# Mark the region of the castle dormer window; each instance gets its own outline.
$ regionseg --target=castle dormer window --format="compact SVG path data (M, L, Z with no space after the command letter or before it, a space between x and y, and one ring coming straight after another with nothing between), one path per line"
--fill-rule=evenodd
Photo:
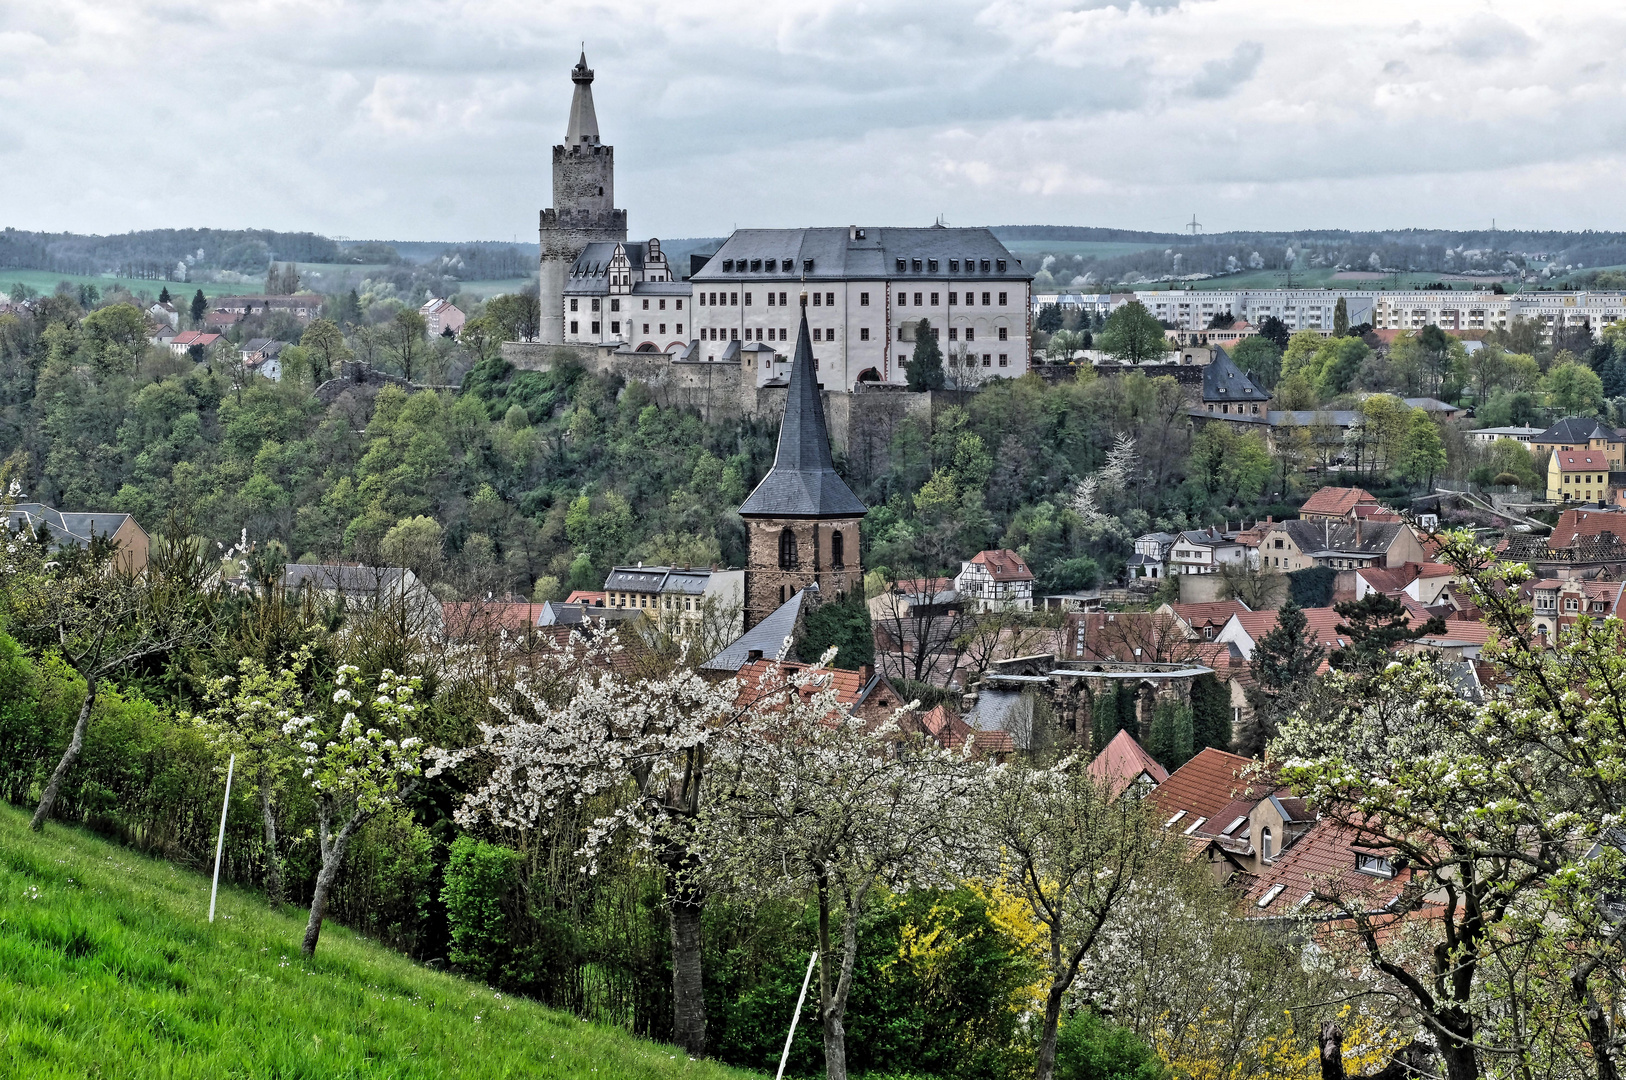
M788 258L781 261L781 271L787 273L792 272L794 268L794 260ZM812 260L808 260L809 266Z
M934 259L928 259L928 272L937 273L939 265L938 260Z
M918 273L922 271L922 260L918 258L911 260L911 267L913 271Z
M762 268L762 259L752 259L750 268L752 272L760 272Z
M949 272L958 272L960 268L960 260L956 259L949 259Z
M734 260L730 259L724 259L722 268L724 272L732 272L734 263Z

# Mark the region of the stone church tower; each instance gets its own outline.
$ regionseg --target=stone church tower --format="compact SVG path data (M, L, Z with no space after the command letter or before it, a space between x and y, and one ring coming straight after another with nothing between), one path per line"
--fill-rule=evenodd
M553 207L540 211L540 341L551 344L564 343L564 289L571 267L587 244L597 241L625 241L627 236L627 211L614 208L613 171L613 147L601 144L591 90L594 74L587 66L584 53L571 73L574 89L565 143L553 146Z
M827 602L862 589L859 524L867 510L837 473L832 460L823 405L812 354L804 293L801 299L801 320L791 369L782 424L773 467L738 510L748 530L748 557L744 577L744 624L747 631L802 590L816 584L820 599Z

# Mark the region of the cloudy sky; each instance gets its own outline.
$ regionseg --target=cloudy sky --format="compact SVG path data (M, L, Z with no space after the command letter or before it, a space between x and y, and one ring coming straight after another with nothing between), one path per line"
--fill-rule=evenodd
M1621 180L1626 168L1626 5L1600 2L1409 0L1074 0L307 0L0 0L0 223L23 228L103 232L190 225L307 229L359 239L534 239L537 210L551 201L549 146L563 137L571 86L567 73L585 39L603 136L617 148L617 196L638 236L720 235L737 225L870 224L1069 224L1176 230L1195 213L1207 229L1408 226L1626 229Z

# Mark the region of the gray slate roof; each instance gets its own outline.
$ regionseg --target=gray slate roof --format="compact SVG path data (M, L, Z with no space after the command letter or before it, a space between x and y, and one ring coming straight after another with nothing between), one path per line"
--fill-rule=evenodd
M987 228L862 228L862 239L854 238L849 228L821 228L736 230L700 270L691 274L691 281L717 283L741 280L816 281L856 279L883 280L992 280L1029 281L1033 275ZM950 260L954 260L959 269L951 269Z
M1551 443L1577 445L1585 443L1594 438L1615 440L1620 437L1615 429L1594 418L1568 417L1558 421L1532 441L1542 443Z
M648 593L671 593L689 595L703 595L712 573L709 568L676 568L664 566L630 567L614 567L606 579L603 590Z
M17 503L11 508L9 526L14 532L26 524L37 533L43 530L56 545L71 544L78 547L87 546L92 536L111 536L132 516L124 513L102 513L62 512L42 503Z
M701 670L725 672L735 672L754 659L789 659L793 651L792 642L808 591L817 592L817 586L810 586L797 592L785 603L701 666Z
M1256 385L1248 375L1241 370L1223 349L1216 346L1214 358L1203 370L1203 402L1264 402L1270 400L1270 395Z
M1292 538L1301 551L1310 556L1328 553L1355 554L1365 556L1377 556L1387 551L1405 524L1397 522L1364 522L1359 525L1347 523L1328 526L1326 522L1295 519L1282 522L1281 526Z
M867 510L835 470L830 450L822 398L814 373L809 330L804 307L800 323L774 466L738 509L741 516L794 517L862 516Z
M392 591L399 587L405 590L416 589L418 582L410 570L396 567L380 567L334 564L306 564L290 563L285 566L283 581L284 587L296 589L307 584L319 591L334 591L352 596L370 596Z

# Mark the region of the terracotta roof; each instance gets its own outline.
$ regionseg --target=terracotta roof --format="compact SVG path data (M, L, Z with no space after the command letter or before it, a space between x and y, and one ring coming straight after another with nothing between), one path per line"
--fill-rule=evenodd
M946 749L957 749L964 745L967 738L971 739L974 753L986 755L1011 753L1014 749L1014 742L1009 732L1001 731L985 731L976 729L941 704L914 720L920 729Z
M984 550L973 556L970 562L985 565L991 577L996 581L1012 581L1033 580L1033 575L1021 557L1016 553L1007 549Z
M1618 511L1578 508L1572 508L1564 511L1560 516L1549 539L1549 545L1554 548L1567 548L1573 546L1577 539L1610 533L1618 537L1626 537L1626 514Z
M543 604L520 602L488 602L455 602L442 604L444 624L451 635L500 629L517 630L536 628L543 609Z
M1335 629L1342 620L1333 608L1302 608L1309 629L1318 643L1330 647L1340 647L1346 644ZM1233 617L1255 644L1275 627L1279 615L1276 609L1242 613Z
M1237 792L1248 787L1239 777L1240 772L1254 763L1251 759L1209 747L1202 750L1173 773L1146 797L1166 816L1185 811L1185 816L1179 823L1183 832L1185 826L1199 818L1212 818L1235 799Z
M792 675L811 670L825 676L834 686L838 703L850 709L858 703L871 678L868 670L832 669L819 669L814 665L790 662L779 663L779 679L788 680ZM735 674L740 686L740 700L742 704L752 701L765 689L762 681L773 663L770 659L758 659L743 664ZM810 699L820 692L822 687L809 684L801 687L799 693L804 700ZM776 681L765 688L771 692L779 685Z
M1315 890L1331 891L1346 897L1361 897L1367 911L1379 910L1400 894L1411 878L1405 871L1389 879L1356 870L1356 855L1361 846L1356 831L1325 817L1260 872L1245 894L1244 914L1255 917L1283 917L1295 914Z
M1376 497L1360 488L1352 487L1323 487L1311 495L1300 509L1300 515L1313 514L1341 517L1347 516L1356 505L1363 503L1377 503Z
M1160 784L1170 779L1167 770L1144 750L1127 730L1119 730L1106 746L1089 764L1088 771L1098 779L1110 782L1116 795L1132 785L1143 775L1148 776L1154 784Z
M1494 632L1491 627L1481 622L1456 619L1446 620L1446 629L1444 633L1425 636L1419 639L1421 643L1435 646L1451 643L1479 646L1486 644Z
M1223 601L1196 603L1171 603L1168 607L1185 623L1193 628L1209 625L1222 626L1232 615L1252 610L1243 602L1234 599Z
M1404 519L1392 509L1377 504L1361 503L1353 507L1350 512L1352 516L1367 521L1397 522Z
M564 602L568 604L583 604L595 606L601 606L607 601L607 595L605 591L581 590L577 589L571 592Z
M1577 471L1608 471L1609 461L1603 451L1579 450L1581 451L1556 451L1553 456L1562 472Z

